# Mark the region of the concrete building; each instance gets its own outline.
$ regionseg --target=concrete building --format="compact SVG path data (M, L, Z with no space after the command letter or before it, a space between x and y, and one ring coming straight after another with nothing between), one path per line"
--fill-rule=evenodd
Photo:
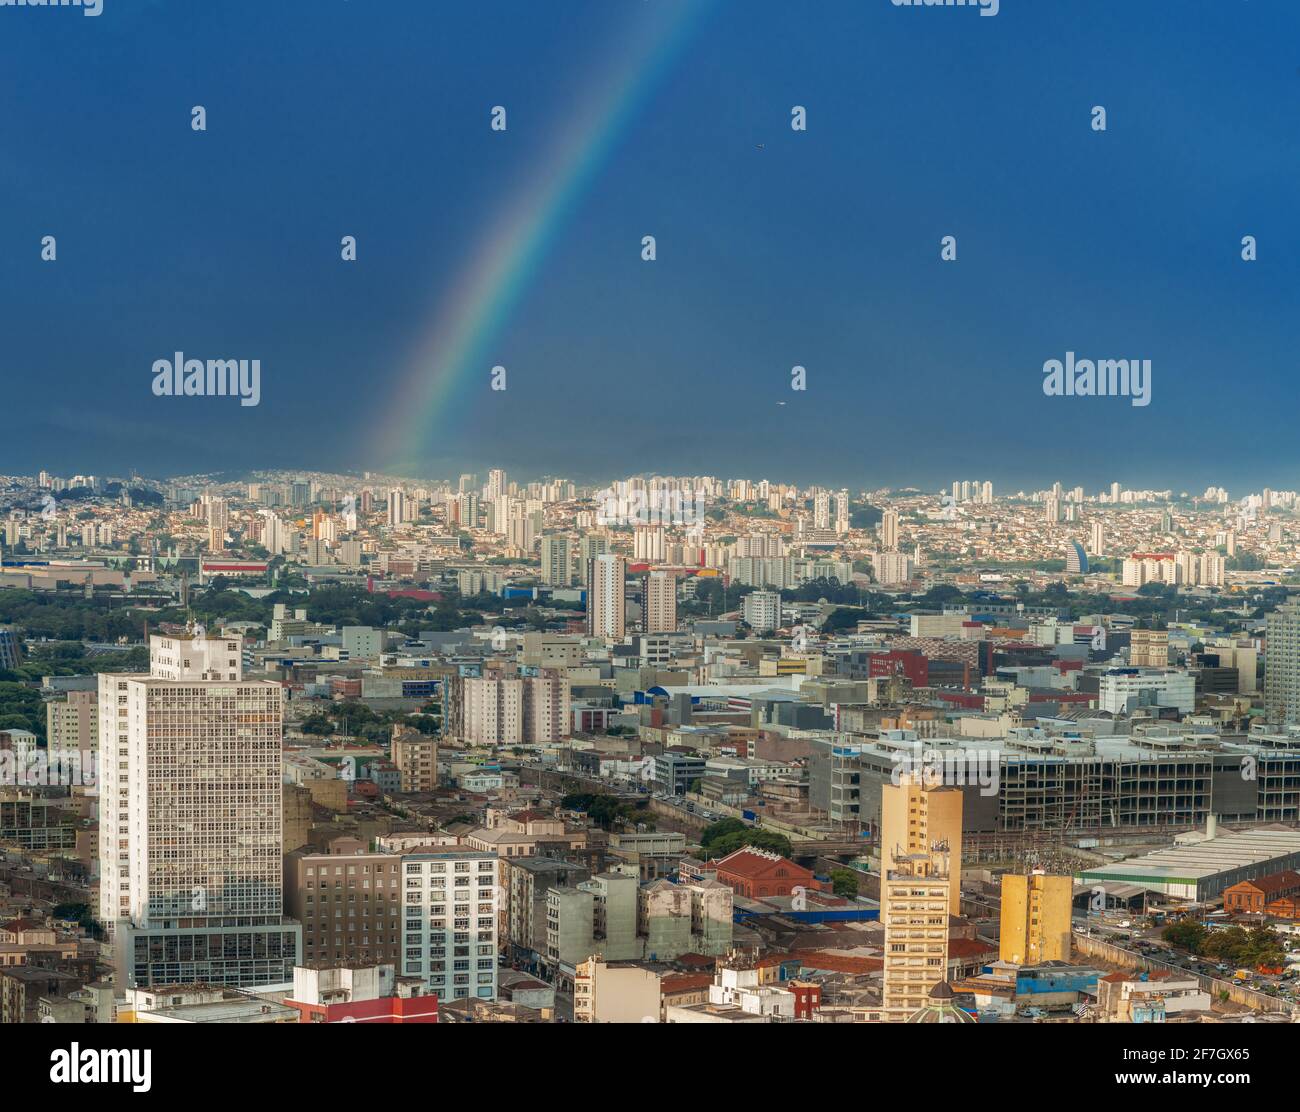
M1135 628L1130 633L1129 663L1133 668L1150 668L1165 669L1169 667L1168 644L1168 630L1140 629Z
M1101 677L1098 701L1098 709L1113 714L1131 715L1142 707L1167 707L1175 709L1179 714L1190 714L1195 708L1195 678L1186 671L1171 669L1130 669L1114 669Z
M1286 723L1300 722L1300 601L1290 600L1266 617L1266 631L1264 699L1266 712L1270 721Z
M640 888L638 894L638 932L643 940L642 947L646 961L671 961L685 953L724 955L731 948L733 895L729 887L717 881L707 880L694 884L677 884L661 879Z
M626 560L620 555L602 554L590 558L587 567L587 631L589 635L620 642L626 634L626 601L625 594Z
M401 963L401 859L398 855L365 852L364 843L351 837L334 838L325 854L296 850L285 857L285 910L302 925L304 962L331 961Z
M571 557L571 543L568 537L560 535L545 535L540 538L541 572L542 582L550 586L569 587L573 580L573 561Z
M51 750L73 750L84 753L94 753L98 745L98 690L69 690L64 699L54 700L46 704L47 722L47 747Z
M222 637L209 638L200 628L151 636L149 675L100 674L100 921L114 926L120 987L203 982L244 987L287 982L301 949L300 927L283 919L281 689L276 682L243 680L239 641Z
M876 554L872 562L877 580L882 585L898 585L910 582L915 575L915 566L913 560L904 553L886 551Z
M459 702L462 716L461 735L465 740L485 745L522 745L551 743L570 736L572 729L570 682L560 669L543 668L534 676L522 676L501 671L490 671L482 677L467 677L458 681L461 693Z
M392 760L399 773L402 792L432 792L438 785L438 748L436 738L395 724L391 750Z
M780 627L781 619L781 596L775 591L753 591L744 598L742 606L743 619L755 632L769 633Z
M956 788L924 783L922 777L904 773L897 784L886 784L882 792L880 918L884 931L884 971L882 1013L888 1021L904 1021L920 1010L936 985L947 980L949 915L959 915L962 831L962 793Z
M500 866L508 902L503 939L513 960L534 964L547 956L547 894L550 888L571 888L590 878L590 870L584 865L552 857L525 856L501 860Z
M950 870L957 857L940 841L934 841L925 851L894 855L887 870L882 866L880 889L880 920L884 928L884 974L882 996L882 1013L888 1022L905 1021L923 1007L932 989L947 979L949 905L960 893Z
M592 957L577 966L574 985L574 1021L581 1023L623 1023L660 1022L660 974L640 966L607 962L599 957Z
M406 854L402 859L404 913L402 920L403 974L421 978L442 999L472 998L491 1001L496 999L498 914L497 857L491 853L458 850L454 851Z
M647 633L675 633L677 626L676 589L676 577L669 572L653 571L644 578L643 599L642 632Z
M1050 961L1069 962L1071 954L1072 877L1066 876L1049 876L1039 869L1027 875L1005 873L1002 878L1001 897L1000 961L1019 965L1036 965Z
M884 785L882 791L882 816L880 831L881 875L894 870L896 859L928 854L935 845L943 845L951 856L950 914L960 915L960 892L963 796L960 788L921 782L921 777L905 774L896 777L899 782Z
M571 888L552 888L547 893L547 958L550 965L575 967L592 955L598 955L609 961L639 960L643 955L643 947L637 932L637 902L638 880L633 874L601 873Z

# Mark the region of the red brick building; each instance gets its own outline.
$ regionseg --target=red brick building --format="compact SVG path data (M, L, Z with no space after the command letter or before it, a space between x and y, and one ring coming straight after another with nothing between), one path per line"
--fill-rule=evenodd
M1224 892L1224 909L1231 914L1252 913L1264 913L1267 905L1286 898L1300 896L1300 875L1293 871L1285 871L1265 877L1241 882L1227 888Z
M737 894L753 899L774 896L790 896L796 887L816 891L829 890L828 884L818 881L812 872L777 854L750 847L742 847L726 857L709 864L709 868L716 868L717 880L731 888Z

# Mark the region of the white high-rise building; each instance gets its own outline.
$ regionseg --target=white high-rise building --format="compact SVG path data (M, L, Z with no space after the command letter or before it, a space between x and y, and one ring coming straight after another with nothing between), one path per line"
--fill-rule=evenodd
M1091 522L1090 533L1089 554L1095 556L1100 556L1104 555L1104 530L1103 523L1099 520Z
M620 555L602 554L592 558L588 565L587 582L587 629L589 634L614 640L621 640L625 635L625 591L626 559Z
M831 496L829 491L818 488L814 493L814 527L818 529L830 529Z
M837 492L834 499L835 513L835 530L837 534L844 535L850 531L850 497L847 489Z
M634 557L638 562L663 563L666 557L666 545L664 529L658 527L645 527L634 530Z
M497 923L502 901L498 898L497 854L488 852L459 850L434 853L416 853L403 855L404 910L402 931L403 975L420 977L443 999L477 998L495 1000L497 989Z
M881 539L884 549L888 551L896 551L899 543L899 515L897 511L891 510L885 510L882 516L881 527Z
M761 633L771 632L780 627L781 613L781 596L778 592L754 591L746 596L742 605L743 620L755 631Z
M387 506L387 525L392 526L400 526L406 519L406 495L401 490L395 489L389 492Z
M289 981L301 949L301 927L282 918L282 691L276 682L242 680L241 642L195 629L155 635L150 638L150 673L140 675L104 673L99 676L100 919L116 936L118 988L203 982L248 987Z

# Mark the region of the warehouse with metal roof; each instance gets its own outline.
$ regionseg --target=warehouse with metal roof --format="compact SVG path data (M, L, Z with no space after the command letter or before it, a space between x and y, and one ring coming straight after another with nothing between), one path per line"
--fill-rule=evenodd
M1229 833L1188 844L1176 845L1133 858L1101 865L1076 873L1075 878L1079 884L1105 888L1109 885L1140 885L1174 898L1203 902L1217 898L1230 885L1291 869L1300 869L1300 831L1270 828Z

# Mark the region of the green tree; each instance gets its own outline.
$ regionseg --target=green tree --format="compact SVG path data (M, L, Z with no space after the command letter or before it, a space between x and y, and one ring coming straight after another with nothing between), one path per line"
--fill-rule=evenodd
M830 877L832 884L833 894L838 897L850 899L856 898L859 892L859 879L857 873L851 869L842 868L831 870Z

